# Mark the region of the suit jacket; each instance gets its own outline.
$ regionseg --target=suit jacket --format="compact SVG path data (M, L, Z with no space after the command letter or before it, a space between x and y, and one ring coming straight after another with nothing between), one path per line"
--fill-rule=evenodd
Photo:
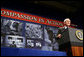
M59 39L56 35L56 41L60 44L62 44L69 40L69 37L68 28L65 29L65 27L62 27L58 29L58 31L57 35L60 34L63 36L60 38Z
M65 30L65 27L60 27L62 28L59 28L57 35L60 34L63 36L60 38L56 38L57 43L58 41L59 47L59 51L66 51L68 56L69 55L71 54L70 46L70 42L68 41L70 41L69 36L69 32L67 27Z
M62 35L64 32L68 31L68 28L65 28L65 26L60 28L59 27L57 35L60 34Z

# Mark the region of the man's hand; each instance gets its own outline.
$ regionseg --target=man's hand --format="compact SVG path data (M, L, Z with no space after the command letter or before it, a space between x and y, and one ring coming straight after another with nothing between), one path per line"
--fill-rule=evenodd
M60 38L63 36L60 34L58 34L57 37Z

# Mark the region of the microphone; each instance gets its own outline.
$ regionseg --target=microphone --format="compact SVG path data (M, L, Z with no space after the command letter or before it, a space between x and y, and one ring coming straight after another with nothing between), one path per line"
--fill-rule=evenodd
M72 25L70 26L76 27L79 25L70 24Z

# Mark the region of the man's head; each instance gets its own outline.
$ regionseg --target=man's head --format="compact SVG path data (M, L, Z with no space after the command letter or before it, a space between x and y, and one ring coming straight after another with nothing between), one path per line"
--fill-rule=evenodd
M66 26L70 26L71 24L71 20L68 18L67 17L64 21L64 23Z

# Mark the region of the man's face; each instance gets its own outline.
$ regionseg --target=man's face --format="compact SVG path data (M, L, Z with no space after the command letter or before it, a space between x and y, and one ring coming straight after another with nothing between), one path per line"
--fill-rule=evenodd
M65 23L66 26L70 26L71 25L71 21L70 20L66 20Z

